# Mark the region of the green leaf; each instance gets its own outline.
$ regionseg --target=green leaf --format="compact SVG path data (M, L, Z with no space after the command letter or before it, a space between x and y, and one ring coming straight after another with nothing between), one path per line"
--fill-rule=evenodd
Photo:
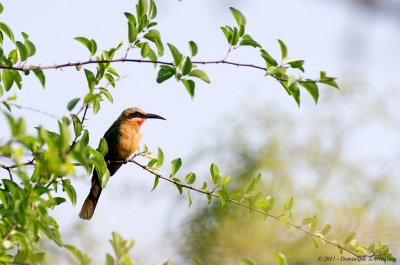
M175 183L176 181L175 185L177 188L180 194L181 196L183 191L181 184L179 183L181 183L180 179L173 177L172 178L172 179Z
M303 69L304 61L305 60L300 60L286 59L286 63L287 63L293 68L295 68L301 70L303 73L304 71L304 67Z
M108 153L108 146L107 142L104 138L100 138L100 140L98 148L96 150L101 154L104 156Z
M107 252L106 257L106 265L115 265L115 261L113 257L109 254Z
M351 232L347 234L344 241L344 244L347 244L351 242L355 236L356 234L356 232Z
M92 53L92 42L88 39L84 37L75 37L74 39L81 43Z
M300 106L300 91L298 87L296 78L292 76L290 76L288 80L287 88L290 93L295 100L298 106Z
M191 57L185 57L184 60L182 70L182 74L185 75L189 74L192 68L192 64L190 58Z
M196 174L192 172L190 172L190 173L186 175L185 179L186 183L190 185L194 183L196 179Z
M148 56L151 49L148 43L147 42L143 42L145 43L142 43L141 50L141 56L144 58Z
M287 261L285 255L281 253L277 253L276 252L275 257L278 263L278 265L287 265Z
M109 101L109 102L113 103L113 98L111 94L107 89L103 88L99 88L99 89L101 92L101 94L105 96Z
M100 109L100 102L102 99L100 95L96 94L97 95L94 95L91 102L93 107L93 113L96 114L97 114Z
M104 75L105 78L109 83L112 87L115 87L115 80L113 76L111 74L107 73Z
M29 57L33 56L36 52L36 48L34 44L30 41L26 39L24 44L26 48L28 53L28 57Z
M230 198L233 200L236 200L242 197L242 194L239 192L234 192L230 194Z
M316 249L319 248L319 244L318 240L314 237L312 237L313 242L314 246Z
M252 260L247 258L244 258L241 260L244 265L257 265L257 263Z
M157 48L158 56L163 56L164 52L164 46L162 42L161 43L161 39L160 41L156 41L155 43Z
M83 137L82 135L81 141L84 147L86 147L88 145L89 141L89 131L85 129L84 132Z
M139 2L137 6L137 13L138 17L141 17L145 16L148 8L148 5L147 0L139 0Z
M245 27L247 22L245 16L238 10L232 7L229 8L236 21L238 26L240 27L241 26Z
M137 30L134 24L130 21L128 21L128 39L129 43L133 43L137 38L137 34L138 34Z
M309 80L311 81L299 82L299 83L301 86L307 90L314 100L315 104L319 103L318 102L319 94L318 86L314 83L316 82Z
M258 173L258 175L252 179L251 183L250 183L245 192L245 194L248 194L255 190L256 186L257 186L261 179L261 173Z
M287 48L283 41L279 39L278 40L280 46L282 59L283 61L287 56Z
M124 14L127 18L129 23L130 21L136 29L137 24L136 19L134 15L128 12L125 12Z
M74 109L77 104L80 100L80 98L75 98L71 100L70 100L67 105L67 107L68 111L72 111L72 109Z
M237 28L235 26L234 29L231 35L231 38L229 43L234 46L235 45L238 43L239 39L240 35L239 37L239 32Z
M222 189L218 191L219 198L221 202L222 209L225 209L226 208L229 201L229 195L227 191L223 189Z
M266 61L267 67L273 66L277 66L278 64L275 59L271 56L270 56L268 52L267 52L263 49L260 50L262 58Z
M327 235L329 232L331 228L331 225L330 224L326 224L322 230L321 232L323 235Z
M241 43L240 41L240 46L251 46L255 48L261 48L262 46L260 44L253 40L251 36L247 34L245 34L242 38Z
M159 177L157 176L155 176L155 177L152 189L150 190L153 191L158 185L159 181Z
M150 20L154 19L157 15L157 9L155 4L153 0L150 0L150 6L148 15Z
M267 74L279 77L284 77L288 78L285 75L285 74L287 70L287 68L283 67L281 67L269 66L267 70Z
M326 72L322 71L320 73L320 79L319 81L324 84L326 84L330 86L332 86L338 89L339 89L339 87L336 82L335 79L335 78L327 76L326 77Z
M302 225L308 225L310 229L316 228L315 227L316 225L318 220L317 219L317 218L314 214L312 217L308 217L303 219L302 221Z
M260 199L256 201L256 206L261 209L265 212L267 212L272 209L275 203L275 201L273 197L269 195L264 199Z
M200 259L196 257L192 257L193 265L205 265Z
M110 175L110 173L108 169L107 170L107 165L102 154L96 150L89 148L89 151L92 156L90 160L91 164L93 164L98 175L99 180L102 188L104 188L109 179Z
M27 59L29 54L28 55L28 51L27 49L23 43L19 41L17 41L16 44L17 50L18 48L19 55L21 59L22 62L27 60L25 59Z
M151 159L148 163L148 167L150 168L153 168L156 164L158 160L155 158Z
M97 45L95 41L96 40L91 39L90 41L91 45L90 52L91 50L91 54L92 56L96 53L97 49Z
M9 62L6 63L12 64L16 64L17 63L19 59L19 55L17 49L14 49L10 51L8 57L7 56L8 61L11 61L11 63Z
M193 41L189 41L189 48L191 56L192 57L193 57L197 54L198 50L197 44Z
M213 163L212 163L210 167L210 171L213 183L214 185L215 183L215 185L220 183L221 181L221 177L219 168Z
M97 83L97 81L94 74L89 70L88 69L84 69L85 75L88 83L88 87L91 89L95 88L94 87Z
M191 98L194 98L195 92L195 82L193 80L187 79L183 79L182 82L184 85L189 94L190 94Z
M33 72L37 78L40 82L44 89L45 85L46 79L44 74L42 70L40 69L36 69L38 70L33 70Z
M0 14L3 12L4 8L2 4L0 2Z
M232 37L231 35L231 31L226 27L221 27L220 29L222 30L225 36L227 41L228 41L229 44L230 42Z
M159 67L161 68L160 69L158 73L157 79L157 83L161 83L175 75L175 68L171 66L163 65Z
M163 165L164 161L164 154L161 148L158 147L157 165L158 169L159 168Z
M190 76L196 77L202 80L207 83L210 83L210 81L206 73L203 71L199 69L195 69L193 70L189 73L189 77Z
M10 90L14 82L14 77L12 73L12 70L4 69L2 71L2 78L5 90L8 91Z
M74 188L71 184L67 183L63 183L63 188L64 190L67 194L73 206L77 205L76 204L76 200L77 196L76 192Z
M77 115L73 114L71 115L72 117L73 124L75 136L78 137L81 135L83 128L82 124L80 120Z
M292 195L285 203L284 210L289 211L293 208L293 200L294 202L293 197Z
M13 42L15 43L15 41L14 36L12 31L7 24L6 24L2 22L0 22L0 31L1 31L6 34L9 39Z
M173 57L174 61L174 65L177 66L179 65L182 58L182 55L175 46L169 43L167 44Z
M182 165L182 161L181 158L177 158L173 160L170 165L171 175L171 176L175 176L175 175L178 171Z
M17 71L11 71L11 73L13 76L13 78L15 83L18 87L20 90L22 87L22 78L19 72Z
M119 73L113 68L110 66L109 65L106 69L107 72L115 76L120 77Z
M155 43L159 41L161 41L161 37L159 32L160 31L152 29L154 30L150 30L144 35L144 39L145 38Z
M192 204L192 199L190 194L190 190L188 188L187 192L188 192L189 206L188 207L190 208Z
M70 245L63 245L64 249L65 248L73 254L79 261L81 265L87 265L91 264L91 260L90 257L89 257L74 246Z

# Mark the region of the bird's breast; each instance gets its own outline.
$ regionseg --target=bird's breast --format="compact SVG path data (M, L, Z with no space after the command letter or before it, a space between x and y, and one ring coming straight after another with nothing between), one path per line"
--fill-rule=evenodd
M135 151L137 149L142 136L142 134L140 130L136 130L135 128L131 128L124 126L122 126L120 132L120 137L118 142L114 150L114 151L117 155L118 153L119 159L126 159L130 157Z

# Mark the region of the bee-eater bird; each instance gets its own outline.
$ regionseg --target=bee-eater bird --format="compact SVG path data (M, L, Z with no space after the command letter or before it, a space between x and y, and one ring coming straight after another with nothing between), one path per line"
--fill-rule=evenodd
M140 127L146 119L158 119L167 120L164 118L155 114L146 113L136 107L132 107L124 110L122 113L106 132L104 136L108 146L108 152L104 157L111 176L115 174L117 170L121 167L122 163L111 163L108 161L119 161L128 159L135 151L138 147L142 134ZM79 217L86 220L90 220L93 215L102 190L96 169L93 172L90 191L83 205L79 214Z

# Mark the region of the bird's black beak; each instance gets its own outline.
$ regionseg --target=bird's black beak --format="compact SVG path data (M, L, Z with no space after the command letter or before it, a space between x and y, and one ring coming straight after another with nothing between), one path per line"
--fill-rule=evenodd
M159 119L166 120L166 119L160 116L155 114L148 113L143 116L147 119Z

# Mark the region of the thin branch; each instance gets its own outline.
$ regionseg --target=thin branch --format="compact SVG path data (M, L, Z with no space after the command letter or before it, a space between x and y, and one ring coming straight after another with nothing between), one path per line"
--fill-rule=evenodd
M36 163L35 164L35 160L34 158L26 162L12 165L8 166L1 164L0 163L0 167L6 170L10 170L15 168L19 168L19 167L35 165Z
M44 66L35 65L27 66L0 65L0 69L6 69L19 71L42 70L56 69L60 69L68 67L80 67L84 65L104 63L121 63L125 62L140 63L147 63L164 65L173 66L173 62L155 60L137 59L119 58L121 59L103 60L90 60L82 62L76 62L72 63L70 62L62 64L56 64ZM252 64L240 63L229 61L223 60L199 61L192 61L193 64L201 64L205 65L214 64L224 64L231 65L239 67L244 67L257 69L262 71L267 72L267 68L265 67ZM304 83L315 82L319 82L319 80L305 80L299 79L298 82ZM287 79L279 77L275 75L269 75L279 81L287 81ZM333 81L335 78L332 78Z
M15 222L6 234L2 240L2 242L6 241L11 236L12 232L16 229L17 225Z
M142 164L132 158L127 161L135 164L144 170L150 173L155 176L173 184L178 185L184 188L191 190L214 197L219 198L220 196L213 191L209 192L195 188L192 186L184 184L177 182L158 173L150 169L146 166ZM286 222L286 224L303 232L311 236L321 240L328 244L336 247L358 258L366 257L360 255L355 252L344 247L338 243L336 243L325 238L320 235L307 230L303 227L295 224L291 222ZM256 208L247 205L235 200L229 199L230 204L231 203L250 210L260 214L266 216L270 217L276 220L280 220L283 215L277 216L273 215ZM122 163L122 161L112 161L115 163Z
M10 180L13 181L14 181L13 178L11 171L10 167L9 169L8 167L7 170L9 174Z
M52 114L46 112L39 109L33 108L28 106L18 105L20 104L11 103L7 102L8 105L13 106L19 109L24 109L41 114L55 119L59 119L60 118Z

